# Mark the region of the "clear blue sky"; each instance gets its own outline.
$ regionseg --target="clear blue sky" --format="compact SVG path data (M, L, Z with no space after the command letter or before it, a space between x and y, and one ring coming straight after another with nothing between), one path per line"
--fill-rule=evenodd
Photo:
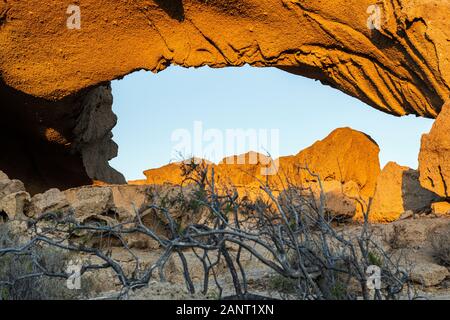
M124 78L113 82L114 110L119 119L118 124L114 130L114 140L119 144L119 156L111 162L112 166L124 173L128 180L143 178L142 171L161 166L176 159L173 152L175 144L172 140L172 134L175 130L183 128L193 132L194 121L202 121L204 129L280 129L279 150L280 155L294 154L318 140L323 138L337 127L348 127L368 133L379 145L381 149L380 158L382 166L390 161L416 168L421 135L431 129L432 120L412 116L400 118L382 113L349 96L315 81L270 68L254 68L250 67L215 69L206 68L196 69L185 69L178 67L171 67L157 75L147 72L136 72ZM216 162L221 159L208 159Z

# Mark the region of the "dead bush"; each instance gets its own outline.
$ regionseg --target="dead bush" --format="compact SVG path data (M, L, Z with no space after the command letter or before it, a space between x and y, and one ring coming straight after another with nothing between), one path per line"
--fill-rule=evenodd
M148 205L142 212L136 211L136 217L116 225L84 224L69 216L50 215L28 221L34 234L25 248L13 242L4 244L0 248L0 258L19 259L11 268L11 261L2 263L7 275L3 288L9 289L7 298L40 298L65 297L64 292L59 292L64 286L49 286L47 282L22 284L27 287L44 288L28 293L16 289L15 284L31 278L35 281L51 281L43 275L59 278L67 276L58 272L60 262L68 260L66 256L58 256L55 251L50 251L51 255L44 249L50 246L76 254L97 257L97 263L88 262L84 264L81 272L109 269L113 270L121 287L120 297L126 297L136 289L145 287L158 276L161 282L167 281L166 273L173 258L180 264L177 272L184 280L187 291L194 295L200 291L206 297L213 289L220 299L230 286L235 293L232 297L242 299L252 296L249 280L250 272L244 261L250 257L277 275L271 282L272 287L297 299L307 300L338 299L398 299L407 291L409 298L411 281L409 275L390 254L375 240L366 212L364 222L354 235L342 233L335 227L331 218L327 215L323 190L318 200L307 196L304 189L292 183L287 184L280 198L268 185L260 181L264 197L256 201L243 200L232 187L226 191L216 183L214 168L203 167L192 163L185 166L186 180L193 184L189 190L197 191L187 197L173 197ZM161 247L161 253L151 265L141 266L138 252L134 252L124 239L132 234L147 237ZM73 239L76 234L108 235L115 238L130 256L130 261L126 264L112 255L109 246L95 246ZM143 218L150 215L164 222L165 232L160 233L143 223ZM383 285L372 286L373 267L377 267ZM201 219L182 219L186 209L201 215ZM192 268L194 261L198 266L194 274ZM47 272L42 273L42 265L46 266Z
M94 289L91 281L83 281L83 291L77 291L69 290L66 285L65 270L70 259L71 255L68 251L64 251L54 247L35 246L20 252L20 254L8 254L0 255L0 300L48 300L75 299L85 295ZM19 247L23 246L18 235L13 232L8 224L0 224L0 248L15 247Z

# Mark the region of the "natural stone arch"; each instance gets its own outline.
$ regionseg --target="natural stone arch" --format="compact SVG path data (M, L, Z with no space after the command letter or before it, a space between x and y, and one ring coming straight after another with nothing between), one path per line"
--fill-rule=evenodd
M48 159L66 161L72 165L60 169L48 183L34 185L36 193L52 186L67 187L97 181L123 184L124 178L106 163L118 153L110 132L115 123L111 108L109 81L141 69L159 72L172 64L188 67L210 66L216 68L248 64L258 67L277 67L289 72L319 80L363 101L375 108L394 115L414 114L425 117L436 117L450 93L450 61L447 53L450 48L450 23L446 16L450 9L450 0L338 0L328 1L306 0L156 0L78 1L81 11L81 29L68 29L66 9L73 1L46 2L39 0L1 0L0 5L0 91L3 119L21 119L14 134L24 141L37 141L24 153L36 155L24 167L41 168L40 176L45 175ZM380 19L373 30L368 27L369 8L380 10ZM28 183L23 167L9 164L20 176L13 176Z

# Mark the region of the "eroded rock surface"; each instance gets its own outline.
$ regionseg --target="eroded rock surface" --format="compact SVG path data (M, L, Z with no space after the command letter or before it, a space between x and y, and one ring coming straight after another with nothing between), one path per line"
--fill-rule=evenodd
M77 4L80 10L80 28L70 29L67 25L67 2L2 0L0 4L0 85L1 116L0 149L9 156L0 159L0 168L14 178L21 179L33 195L55 187L61 190L94 182L124 183L123 176L108 166L107 161L117 155L117 147L111 139L111 130L117 120L110 109L111 93L106 83L140 69L158 72L173 64L188 67L212 66L217 67L250 65L258 67L276 67L289 72L318 80L357 98L382 111L396 115L414 114L426 117L436 117L450 94L450 61L447 54L450 48L450 23L447 16L450 9L450 0L407 1L339 0L328 1L258 0L170 1L104 1L86 0ZM431 189L444 188L438 181ZM435 170L428 177L436 181ZM438 190L440 196L447 191Z
M88 0L78 3L81 13L80 29L68 29L66 25L68 2L60 2L7 0L0 4L0 75L9 86L32 95L57 100L89 87L120 77L138 69L145 69L157 72L172 64L190 67L208 65L213 67L240 66L247 63L257 67L274 66L296 74L316 79L354 96L376 108L395 115L414 114L434 118L449 95L450 63L448 57L450 33L449 0L384 0L376 2L371 0L295 1L220 0L208 1L193 0L173 1L104 1Z
M29 96L4 85L0 79L0 99L1 103L0 128L0 145L3 155L0 159L0 169L6 173L12 178L21 180L26 186L29 193L35 194L44 192L51 188L66 189L73 187L90 184L96 181L111 183L125 183L124 177L109 166L107 161L117 155L117 146L112 140L111 128L116 124L116 118L112 111L112 99L110 85L105 85L90 89L56 102L52 102L42 99Z
M248 188L252 186L258 187L262 183L268 183L275 189L281 189L291 183L298 185L306 185L317 182L334 181L344 184L352 181L355 182L362 196L370 196L374 193L377 178L380 172L379 156L379 147L370 137L363 133L349 128L341 128L335 130L323 140L318 141L308 148L299 152L297 155L284 157L274 160L255 152L250 152L242 155L225 158L217 165L204 160L197 160L215 170L216 183ZM147 180L130 181L131 184L162 184L166 183L179 184L184 181L181 161L158 168L144 171ZM272 175L266 175L271 167L277 165L279 170ZM189 164L190 160L184 162Z
M450 192L450 120L450 102L447 102L443 107L441 112L434 123L430 133L422 136L420 153L419 156L419 162L420 182L422 186L445 198L450 198Z
M4 172L0 171L0 222L9 220L17 219L24 216L24 209L30 199L30 195L26 192L24 184L18 180L11 180Z
M240 195L254 198L265 195L261 189L261 185L268 184L275 193L288 188L292 185L298 187L311 188L316 197L320 198L321 191L325 194L327 201L327 210L334 216L352 217L366 209L362 207L358 200L368 204L368 198L373 196L378 176L380 172L379 155L379 147L369 136L361 132L348 128L335 129L330 135L295 155L284 157L274 160L258 153L252 152L237 156L225 158L218 165L197 159L202 163L209 166L209 171L214 167L216 187L231 187L236 188ZM179 184L192 182L183 177L182 163L173 163L162 167L145 171L146 180L130 181L130 184ZM279 168L273 175L267 175L274 166Z
M289 177L298 184L304 184L310 182L317 182L319 179L323 181L338 181L342 183L346 183L352 181L358 185L361 195L366 197L373 195L375 188L377 178L380 172L379 155L380 148L375 141L369 136L361 132L348 128L340 128L335 130L322 140L318 141L308 148L299 152L297 155L289 157L283 157L279 159L280 165L279 175Z

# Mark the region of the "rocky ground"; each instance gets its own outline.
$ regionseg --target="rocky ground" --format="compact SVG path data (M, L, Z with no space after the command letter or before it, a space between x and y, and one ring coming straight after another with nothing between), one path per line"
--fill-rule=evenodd
M450 218L442 217L413 217L392 223L373 225L374 236L387 252L402 259L403 267L409 271L414 283L414 288L417 299L450 299L450 269L448 251L450 244ZM217 299L217 291L213 290L206 295L198 294L192 295L187 292L182 275L182 270L180 264L172 260L167 275L169 283L163 283L156 281L151 281L148 287L132 293L126 298L131 299ZM282 291L286 288L277 282L279 278L274 271L263 265L254 258L249 257L244 260L246 269L251 270L248 274L249 291L253 294L276 299L295 298L287 292ZM119 284L117 280L113 281L114 276L112 272L102 274L103 283L108 283L108 286L103 286L100 293L92 299L116 299L119 293L116 288ZM188 253L187 255L193 280L200 285L203 275L201 268L194 256ZM140 257L142 264L152 264L163 252L157 249L152 251L144 250L137 250L136 254ZM220 282L224 287L224 296L234 294L230 277L224 268L224 274L220 278ZM117 260L130 263L130 269L134 265L127 251L117 248L112 252ZM361 226L356 225L348 226L341 226L342 231L349 235L360 233ZM445 242L437 242L441 236ZM447 245L447 248L440 248L439 245Z

